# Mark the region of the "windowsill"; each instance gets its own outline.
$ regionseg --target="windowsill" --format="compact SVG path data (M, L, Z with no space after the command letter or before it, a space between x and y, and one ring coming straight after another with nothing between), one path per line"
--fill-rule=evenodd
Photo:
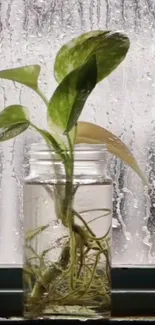
M111 320L113 323L121 321L129 322L130 321L145 321L151 321L155 322L155 269L151 268L138 268L134 269L122 268L112 269L112 314L113 318ZM0 269L0 320L6 318L12 321L18 322L23 321L22 314L23 316L23 285L22 281L23 275L22 269L5 269Z
M41 322L45 324L50 324L53 322L59 324L63 323L63 325L67 325L68 323L73 324L81 324L81 321L74 319L69 319L71 320L65 319L48 319L44 320L42 319L30 320L26 320L23 318L12 318L8 319L0 318L0 323L3 324L9 324L11 321L11 324L20 324L24 322L26 325L26 323L35 324L41 323ZM106 323L117 324L121 322L122 323L123 321L123 324L129 324L129 322L141 323L142 324L150 323L155 323L155 317L125 317L115 318L113 317L109 320L96 320L97 324L106 324ZM88 324L91 324L95 322L95 320L89 320L84 323Z

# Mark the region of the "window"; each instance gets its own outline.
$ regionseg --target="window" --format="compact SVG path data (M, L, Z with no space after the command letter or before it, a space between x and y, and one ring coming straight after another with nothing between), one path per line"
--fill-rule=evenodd
M85 31L99 29L120 29L127 33L131 41L131 49L125 61L108 79L98 86L91 98L91 106L89 100L81 118L99 124L113 131L129 145L141 166L148 176L151 183L154 187L155 151L154 139L155 135L155 112L154 105L155 69L154 59L155 53L154 40L155 18L155 7L152 0L89 0L85 1L79 0L5 0L0 3L0 69L36 63L42 65L41 83L43 89L49 97L56 86L53 76L53 64L55 54L61 45L71 38ZM145 193L140 180L130 169L114 157L109 170L114 179L114 193L113 264L114 298L114 303L122 295L133 301L132 292L127 294L128 289L145 291L150 298L146 313L153 313L153 307L151 303L155 297L154 267L155 263L155 213L154 188L151 193L150 197ZM27 163L26 154L28 145L37 140L37 135L29 131L15 140L2 144L0 148L0 236L0 256L1 274L0 279L1 289L0 298L4 300L4 289L12 290L16 289L15 295L21 300L21 295L22 241L23 220L22 207L22 182L24 175L24 168ZM1 107L18 102L30 107L32 118L41 126L44 122L44 106L30 90L3 80L0 84L0 99ZM142 292L139 292L141 303L145 305L142 296ZM126 279L122 288L122 275ZM10 283L5 278L16 281ZM127 293L120 293L123 289ZM4 286L6 282L8 287ZM152 280L152 284L148 281ZM0 308L4 311L4 307Z

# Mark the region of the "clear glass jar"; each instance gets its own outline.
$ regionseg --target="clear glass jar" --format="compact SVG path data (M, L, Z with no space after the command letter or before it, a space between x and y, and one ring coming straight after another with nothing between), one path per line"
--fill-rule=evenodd
M112 204L112 181L107 176L107 153L105 145L79 145L75 147L74 156L74 174L71 195L66 194L66 190L70 188L70 184L66 179L65 169L63 163L55 152L48 149L44 144L33 144L30 151L29 173L25 180L24 191L24 225L25 233L24 266L24 277L25 297L24 301L25 317L70 318L84 319L97 318L109 318L111 309L111 244ZM67 206L68 210L63 209Z

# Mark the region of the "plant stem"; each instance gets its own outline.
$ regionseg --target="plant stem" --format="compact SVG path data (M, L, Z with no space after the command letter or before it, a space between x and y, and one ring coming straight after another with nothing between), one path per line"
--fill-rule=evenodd
M40 88L37 88L36 93L37 91L37 93L42 99L46 106L48 107L49 103L46 97Z
M68 160L64 162L65 171L66 175L65 194L62 204L63 218L62 222L64 226L69 228L71 232L71 230L73 222L72 206L73 202L72 203L73 195L72 191L73 189L73 183L74 165L74 158L73 147L69 134L67 134L67 137L69 148Z
M72 179L73 180L74 165L74 156L73 145L70 137L69 134L67 134L67 138L69 147L70 157L70 171Z

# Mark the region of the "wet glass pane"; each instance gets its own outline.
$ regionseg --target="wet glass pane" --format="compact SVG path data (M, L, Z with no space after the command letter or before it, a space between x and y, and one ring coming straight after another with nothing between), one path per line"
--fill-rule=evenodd
M154 39L155 17L155 3L151 0L18 0L0 1L0 69L37 63L42 66L40 85L49 98L57 85L52 74L55 54L63 43L85 31L99 29L117 29L125 31L130 38L131 42L130 52L121 66L107 79L98 86L88 101L81 118L90 121L97 123L107 128L122 138L131 149L143 169L149 177L150 182L154 185L155 173L155 111L154 107L155 97L155 48ZM155 260L155 191L152 190L151 199L145 194L140 179L127 167L117 159L113 158L110 172L114 179L114 210L113 249L113 264L117 265L126 264L139 265L154 264ZM28 145L38 140L38 136L31 131L29 131L19 137L0 146L0 264L8 264L13 265L22 264L22 231L23 227L22 188L24 169L27 164L26 156ZM30 89L2 80L0 84L0 99L1 107L16 103L21 103L29 108L33 120L39 125L46 126L46 109L41 100Z

